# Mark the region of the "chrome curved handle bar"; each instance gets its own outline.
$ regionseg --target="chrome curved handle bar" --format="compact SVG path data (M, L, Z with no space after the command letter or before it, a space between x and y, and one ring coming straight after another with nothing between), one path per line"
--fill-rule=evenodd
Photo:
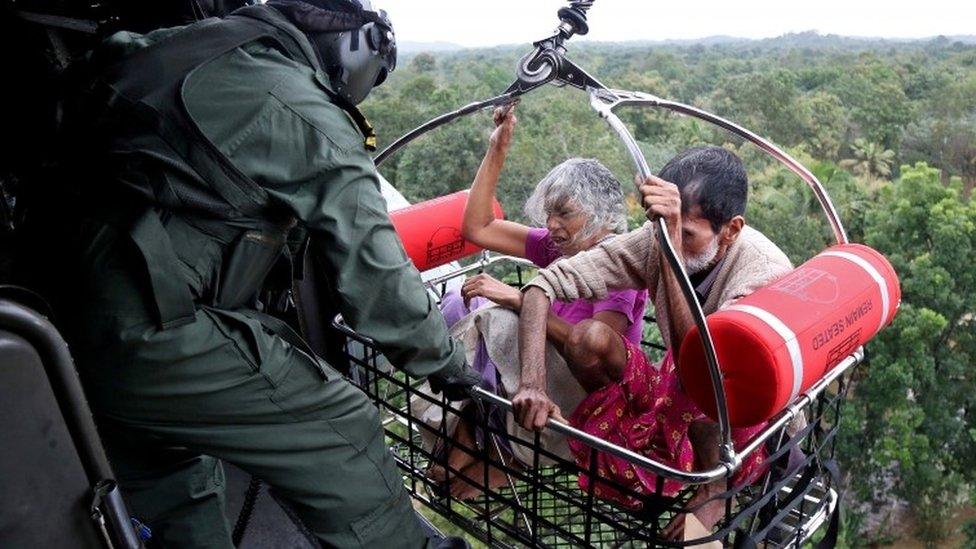
M374 164L378 167L388 158L403 147L422 135L439 127L450 123L462 117L487 108L502 106L510 103L520 96L552 82L562 85L570 85L584 90L593 87L605 89L606 87L575 64L564 57L565 51L564 43L576 34L586 32L578 27L579 17L585 23L585 16L596 0L570 0L570 6L560 11L561 23L553 35L533 43L535 48L520 59L516 67L516 80L500 95L481 101L472 103L453 111L439 116L421 125L399 138L374 157ZM569 10L577 15L568 19L563 16L563 10Z
M699 119L724 129L750 142L773 157L808 185L814 193L830 224L837 244L848 243L848 237L837 212L824 187L812 172L788 154L772 143L749 130L731 121L693 106L665 99L647 93L609 89L591 89L590 93L591 97L591 105L596 111L607 110L612 111L621 106L657 107ZM632 145L627 143L629 151ZM639 147L635 152L640 153Z
M388 158L405 146L419 137L439 127L443 126L463 117L487 108L505 105L513 101L517 95L507 92L500 95L481 101L471 103L454 111L443 114L417 127L396 140L374 157L374 164L378 167Z
M417 138L439 127L443 126L463 117L485 109L509 104L519 97L551 82L559 85L575 87L582 90L587 90L592 88L607 89L601 83L581 68L562 56L557 47L547 41L543 41L537 48L521 58L517 66L517 78L506 91L499 95L485 100L471 103L454 111L443 114L428 121L400 137L374 157L374 164L378 167L392 155Z
M668 234L666 223L661 217L656 220L658 241L670 268L675 275L684 298L699 331L699 335L705 354L716 403L717 419L721 432L720 457L723 462L734 465L737 459L731 439L731 428L727 408L727 400L724 388L723 376L705 316L689 278ZM604 100L607 90L593 89L590 93L590 105L608 123L625 145L633 161L642 180L652 174L643 154L631 133L613 111L619 102L608 102Z
M648 469L669 478L679 479L686 483L695 484L707 483L731 475L739 466L723 462L709 470L694 472L683 471L653 460L624 447L609 442L605 440L575 428L570 425L548 418L546 428L568 437L581 441L593 448L621 458L629 462ZM513 406L511 401L479 387L474 387L471 392L472 396L481 401L495 405L508 411L512 411Z

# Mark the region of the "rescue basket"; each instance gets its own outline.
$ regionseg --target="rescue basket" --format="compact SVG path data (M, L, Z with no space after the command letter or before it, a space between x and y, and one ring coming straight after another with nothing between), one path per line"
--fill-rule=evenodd
M699 381L712 386L698 401L715 400L709 410L719 427L718 465L706 470L680 470L550 419L543 433L555 433L590 453L581 463L596 464L599 452L612 455L632 471L654 474L657 486L642 493L612 481L593 466L582 467L573 459L558 455L542 442L543 434L516 435L498 426L495 413L510 413L510 396L474 389L470 404L449 402L430 393L424 382L390 368L372 342L337 319L334 324L346 337L345 351L352 366L351 377L381 409L386 437L404 474L406 486L417 503L494 547L604 547L691 546L709 543L728 546L799 547L827 523L817 546L830 547L836 543L840 497L834 451L842 404L850 384L850 371L864 359L863 338L844 348L828 370L763 411L768 422L745 443L734 444L724 373L707 321L681 260L675 251L663 219L657 219L656 234L665 261L675 276L694 323L696 340L683 342L687 349L700 344ZM626 148L641 181L652 173L638 143L615 111L621 108L656 108L691 117L723 129L774 158L809 187L824 212L837 245L848 245L847 235L827 192L814 174L780 148L740 125L698 108L645 93L608 88L566 57L565 42L575 34L586 34L585 16L594 1L571 0L569 8L560 11L561 24L554 35L534 43L535 48L518 62L515 82L502 94L438 116L401 137L374 158L377 166L421 135L469 114L505 105L548 83L585 92L592 110L604 120ZM427 282L430 289L442 297L447 286L468 274L483 270L506 273L513 284L522 285L525 261L483 253L475 262ZM685 528L684 540L665 539L664 531L679 514L687 516L713 500L721 502L724 511L712 530ZM454 440L446 421L430 424L415 412L417 402L439 411L444 418L465 417L480 429L479 443L463 444ZM488 465L466 475L448 467L444 457L453 446ZM732 480L750 455L762 460L759 477L736 483ZM725 489L705 502L692 500L695 486L720 482ZM475 485L473 499L462 499L451 494L458 483ZM668 480L686 487L676 492L664 490ZM519 448L522 462L510 459Z
M392 368L369 339L355 332L338 317L334 325L347 336L345 350L351 364L350 378L368 394L381 411L386 437L405 479L406 488L418 504L493 547L598 547L687 546L715 541L726 546L751 540L764 542L766 547L797 547L833 516L838 502L833 455L841 404L848 388L851 368L863 358L861 351L851 355L775 417L745 448L735 448L738 460L762 449L767 455L762 476L751 484L736 485L730 480L738 465L705 472L679 471L551 419L547 427L588 446L594 465L596 452L607 452L659 477L655 493L639 493L611 481L544 446L539 435L523 438L489 422L486 409L511 410L508 399L479 389L474 393L473 408L432 395L422 381ZM678 542L662 538L662 531L676 515L696 510L689 504L695 485L725 478L724 491L717 496L726 509L713 532L701 533ZM454 279L485 270L508 274L514 285L525 282L526 261L520 259L483 254L476 262L428 282L428 287L440 296ZM468 446L456 442L444 423L435 429L414 413L418 401L443 409L444 413L469 416L486 435L481 443ZM448 467L445 457L449 448L457 447L486 464L479 478L472 478ZM612 490L639 499L644 505L638 510L625 508L600 498L602 492ZM479 495L466 501L450 494L457 482L477 485ZM662 496L664 479L679 480L689 486L674 497ZM501 487L487 488L490 466L505 473ZM520 463L501 448L507 445L531 456L530 463ZM446 482L430 479L432 465L448 468ZM646 341L643 345L649 353L661 352L661 347ZM593 478L586 489L580 489L579 476ZM424 439L437 439L440 448L432 448Z

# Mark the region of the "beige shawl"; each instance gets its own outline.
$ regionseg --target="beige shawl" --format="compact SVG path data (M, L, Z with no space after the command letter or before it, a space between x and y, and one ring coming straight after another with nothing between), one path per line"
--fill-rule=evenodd
M670 341L664 284L659 284L660 262L655 224L647 222L642 227L604 242L594 248L554 263L526 285L543 289L551 300L571 301L579 298L604 299L609 289L647 289L654 298L655 314L664 342ZM705 315L710 314L753 292L792 270L791 262L776 245L757 230L746 226L729 249L717 275L703 308Z
M484 339L489 357L495 365L500 375L500 396L510 399L516 394L520 383L521 371L518 355L518 316L513 311L495 306L489 306L466 316L452 328L451 333L465 348L469 365L473 363L479 337ZM551 344L547 344L546 361L548 395L567 417L576 408L587 394L571 374L564 360ZM523 464L530 466L534 463L534 451L530 448L536 433L524 429L515 422L512 413L506 413L506 429L513 440L510 445L514 455ZM445 420L445 410L440 405L433 405L422 399L412 399L412 414L437 431ZM540 434L540 446L564 460L571 460L571 454L563 436L547 429ZM433 432L421 428L425 446L428 450L437 449L442 443ZM446 433L453 433L456 428L458 419L457 414L447 413ZM542 466L551 465L553 460L540 453L539 460ZM430 391L426 384L421 390Z

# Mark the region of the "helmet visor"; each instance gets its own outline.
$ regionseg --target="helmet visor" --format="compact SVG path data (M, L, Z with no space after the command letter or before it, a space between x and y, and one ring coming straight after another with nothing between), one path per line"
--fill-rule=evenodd
M380 9L377 13L379 20L373 27L374 31L371 35L371 38L375 36L374 48L383 59L385 63L387 71L391 72L395 70L397 62L397 50L395 33L392 24L386 11Z

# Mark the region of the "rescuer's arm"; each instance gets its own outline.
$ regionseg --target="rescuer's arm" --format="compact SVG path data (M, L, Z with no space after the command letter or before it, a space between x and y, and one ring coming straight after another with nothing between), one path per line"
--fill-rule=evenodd
M425 289L416 269L409 261L389 219L375 166L364 146L364 137L348 114L338 106L315 84L310 71L292 66L275 50L253 46L250 50L258 83L276 82L264 96L246 97L259 108L246 111L231 109L221 110L222 104L208 105L210 110L241 115L208 132L215 143L241 171L249 176L269 194L274 210L284 210L299 221L310 234L310 253L316 254L334 302L346 321L361 334L372 339L393 365L417 376L431 376L432 385L451 378L473 385L461 376L466 370L464 352L449 336L442 315Z
M359 333L372 339L393 365L414 375L446 378L460 375L465 369L464 351L449 335L441 313L423 285L418 272L407 257L388 216L373 163L362 146L362 142L340 141L344 134L337 131L355 132L342 113L336 124L345 124L333 129L328 148L310 159L317 164L308 179L268 189L272 195L286 204L306 226L310 234L310 250L319 257L342 317Z
M500 253L521 257L525 257L525 243L529 230L527 226L495 217L493 206L498 179L506 158L516 119L512 108L501 107L495 110L494 115L495 129L491 136L488 149L472 184L463 218L461 231L464 238L483 248Z
M320 186L321 196L319 213L309 225L312 249L324 262L344 318L358 332L374 340L387 358L395 365L415 375L429 375L436 372L460 370L464 363L463 349L449 336L442 316L433 299L423 286L419 274L407 257L389 219L372 164L364 153L360 158L348 158L348 163L330 170L329 183Z

